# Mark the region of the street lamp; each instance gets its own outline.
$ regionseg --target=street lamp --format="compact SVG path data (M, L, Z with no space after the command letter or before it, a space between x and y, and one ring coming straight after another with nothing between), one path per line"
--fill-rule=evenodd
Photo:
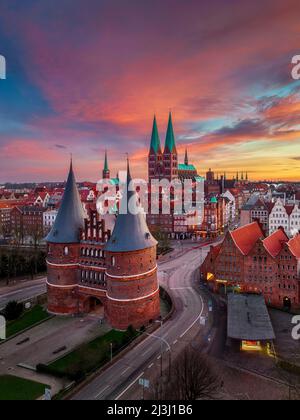
M155 321L156 323L160 323L161 327L161 337L157 336L153 334L148 334L158 339L161 341L161 378L163 375L163 344L166 344L167 348L167 350L169 353L169 378L171 375L171 348L168 342L164 339L162 335L163 333L162 326L163 328L163 320L160 319Z

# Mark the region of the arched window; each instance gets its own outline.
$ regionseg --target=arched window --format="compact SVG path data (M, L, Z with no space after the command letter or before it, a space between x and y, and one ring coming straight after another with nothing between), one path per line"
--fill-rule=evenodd
M116 260L114 256L111 258L111 263L112 267L115 267L116 263Z
M66 247L64 247L64 255L67 256L69 255L69 249L66 245Z

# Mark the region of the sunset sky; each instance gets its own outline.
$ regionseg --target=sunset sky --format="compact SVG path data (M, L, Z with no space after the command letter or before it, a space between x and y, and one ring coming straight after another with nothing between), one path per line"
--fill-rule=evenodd
M134 176L146 176L146 163L154 112L157 116L161 139L164 144L168 113L172 109L178 148L182 161L185 147L189 149L190 158L202 175L209 167L232 176L237 171L247 170L251 179L280 178L290 180L300 180L300 82L293 81L291 74L293 56L300 53L300 0L68 0L0 0L0 53L7 59L7 80L0 80L0 182L52 181L65 179L70 152L73 156L78 180L97 181L101 174L105 149L108 149L112 176L125 167L125 152L130 154Z

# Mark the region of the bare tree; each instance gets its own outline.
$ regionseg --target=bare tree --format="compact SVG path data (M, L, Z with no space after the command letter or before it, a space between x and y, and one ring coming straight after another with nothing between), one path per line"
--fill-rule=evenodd
M215 398L221 386L221 382L219 378L215 373L213 368L207 357L196 351L191 348L188 348L176 359L172 366L170 376L167 375L156 383L155 399L162 400L168 400L191 401L202 399L202 400Z

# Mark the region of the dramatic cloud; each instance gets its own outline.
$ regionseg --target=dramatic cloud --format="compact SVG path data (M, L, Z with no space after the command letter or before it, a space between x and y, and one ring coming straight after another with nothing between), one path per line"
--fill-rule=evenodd
M300 4L298 0L227 0L186 0L130 0L126 2L120 0L53 0L49 2L2 0L0 22L0 53L7 57L9 79L0 82L0 150L16 150L16 144L29 144L32 155L16 153L10 164L0 165L0 181L21 179L55 179L66 170L69 153L73 152L79 178L98 180L105 148L109 150L111 165L116 171L124 166L126 151L132 156L134 169L138 176L145 175L146 160L153 114L157 114L161 136L164 138L169 108L173 110L179 152L189 147L191 157L202 173L209 166L234 172L241 167L249 170L255 179L272 172L273 165L284 163L283 177L292 179L298 177L293 161L295 143L299 141L300 124L298 118L300 107L299 84L291 79L291 59L299 50L299 20ZM258 152L265 158L253 164Z

